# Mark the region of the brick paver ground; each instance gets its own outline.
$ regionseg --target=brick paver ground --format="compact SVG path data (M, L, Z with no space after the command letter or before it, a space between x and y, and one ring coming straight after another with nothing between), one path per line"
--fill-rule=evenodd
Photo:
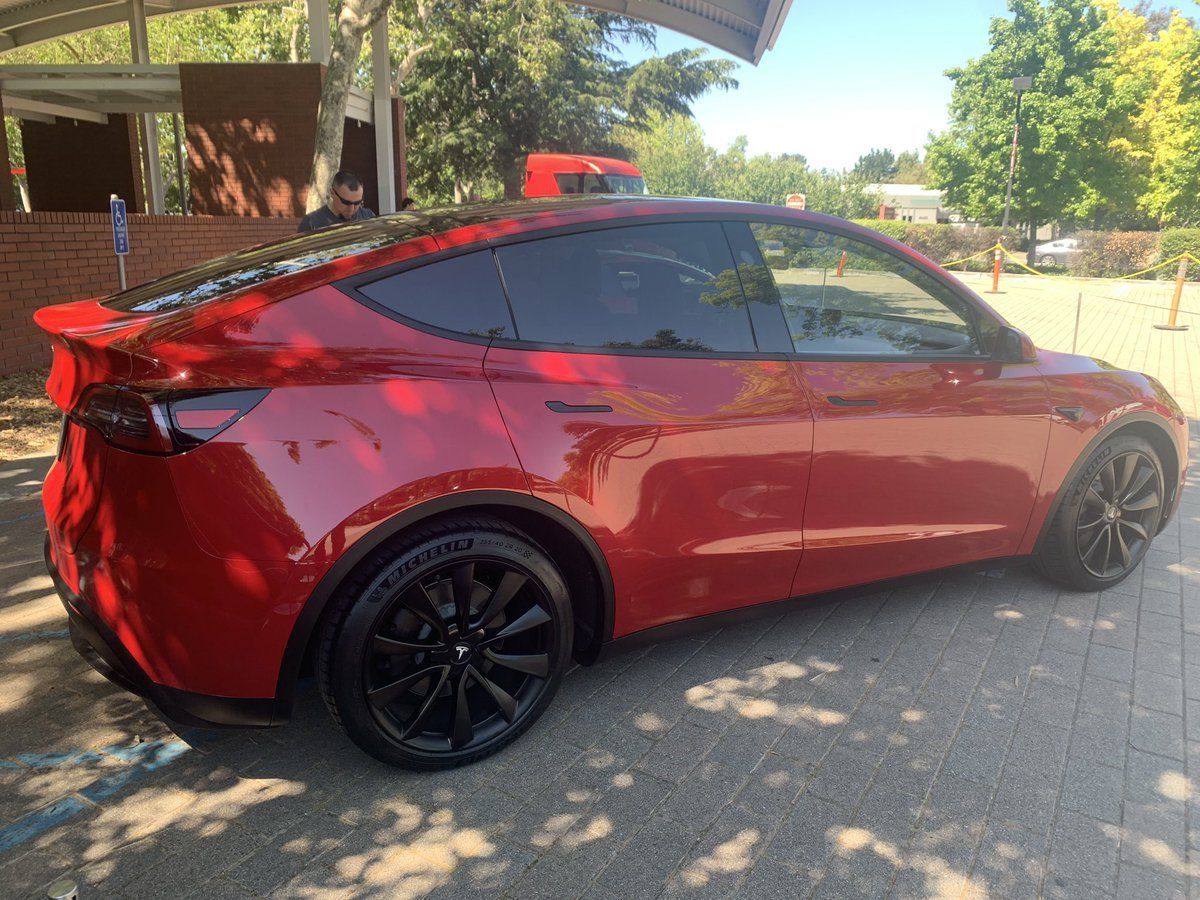
M899 587L853 591L731 629L659 645L569 674L551 710L518 745L479 765L431 776L388 769L356 751L331 725L311 684L301 692L295 721L276 731L171 733L134 699L90 672L66 641L64 615L42 570L39 489L45 458L0 464L0 896L40 896L47 882L68 872L80 881L83 897L262 896L749 897L1185 897L1200 891L1200 649L1200 445L1193 438L1191 487L1180 513L1136 573L1116 590L1097 595L1057 591L1022 567L918 579ZM995 304L1047 346L1054 343L1012 310L1044 310L1049 299L1012 290Z

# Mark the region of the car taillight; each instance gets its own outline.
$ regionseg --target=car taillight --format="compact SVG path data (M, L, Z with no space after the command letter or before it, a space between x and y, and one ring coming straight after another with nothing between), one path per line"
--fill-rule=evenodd
M95 385L86 392L75 413L78 419L98 429L109 444L128 450L156 454L178 453L198 446L220 433L246 414L266 396L268 390L254 389L227 391L148 391L110 385Z
M173 392L168 399L169 424L173 441L178 451L186 450L206 442L236 422L256 406L270 392L265 389L245 389L230 391L208 392Z

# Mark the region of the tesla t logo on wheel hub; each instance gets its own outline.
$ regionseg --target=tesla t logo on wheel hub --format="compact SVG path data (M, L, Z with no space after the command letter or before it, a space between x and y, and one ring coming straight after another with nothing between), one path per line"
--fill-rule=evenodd
M462 664L469 656L471 652L470 646L465 644L458 644L453 648L455 656L455 661Z

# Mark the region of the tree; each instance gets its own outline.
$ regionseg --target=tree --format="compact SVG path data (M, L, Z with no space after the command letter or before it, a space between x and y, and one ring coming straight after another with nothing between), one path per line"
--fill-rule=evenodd
M314 151L306 198L306 212L311 212L321 207L327 200L326 192L340 164L349 90L362 52L363 38L367 31L387 13L392 0L339 0L335 30L319 103Z
M1130 187L1136 194L1137 207L1155 224L1187 224L1200 218L1200 181L1196 180L1195 150L1200 144L1200 35L1190 21L1174 10L1151 21L1142 5L1133 10L1124 9L1114 0L1100 0L1117 43L1115 59L1117 88L1137 110L1121 127L1112 148L1129 159L1132 175Z
M873 149L859 157L853 168L853 173L868 182L877 183L889 181L897 171L897 159L890 149Z
M703 133L695 120L680 114L670 115L655 114L650 117L645 129L622 127L615 132L616 141L629 150L653 193L674 196L715 196L714 162L717 154L705 141Z
M806 195L808 208L849 218L868 216L877 207L878 197L866 190L866 182L857 176L810 169L805 158L798 154L748 156L748 140L743 136L738 138L722 153L706 144L699 126L691 119L677 116L654 116L645 130L619 129L616 138L625 143L654 193L685 196L708 196L781 205L789 194L797 191Z
M1015 100L1011 78L1029 73L1034 76L1033 90L1024 93L1018 170L1013 195L1013 211L1034 233L1039 224L1058 219L1084 221L1096 226L1129 214L1129 197L1121 190L1129 175L1129 161L1109 146L1120 122L1134 111L1129 97L1117 91L1113 58L1117 43L1101 9L1089 0L1008 0L1013 19L992 19L989 52L947 73L953 82L949 129L931 140L926 157L934 186L946 190L948 204L981 221L999 221L1003 210Z
M734 87L732 63L709 59L703 50L686 50L628 66L617 53L626 40L654 47L655 28L639 21L575 7L556 0L442 0L436 3L427 28L436 48L418 59L401 88L413 129L410 165L413 181L425 197L442 198L462 194L480 183L499 182L508 198L521 196L524 155L536 151L562 151L628 155L614 135L617 128L640 130L650 127L654 115L690 114L690 102L709 89ZM403 42L414 31L402 7L391 27Z
M921 159L919 151L902 151L896 158L896 171L889 180L891 183L924 185L929 176L925 164Z

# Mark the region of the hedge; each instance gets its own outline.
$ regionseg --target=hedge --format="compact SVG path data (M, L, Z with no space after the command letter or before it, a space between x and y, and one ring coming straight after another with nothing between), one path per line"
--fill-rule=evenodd
M1074 235L1079 241L1079 253L1067 261L1071 274L1083 277L1117 277L1127 275L1152 266L1159 261L1159 233L1140 231L1119 231L1107 232L1085 231Z
M1108 278L1128 275L1188 251L1200 260L1200 228L1172 228L1157 232L1086 232L1078 232L1073 235L1080 240L1082 252L1068 262L1068 271L1075 276ZM916 224L891 220L859 219L855 223L877 231L902 242L938 263L961 259L992 247L1002 236L1000 228L990 227ZM992 265L991 255L983 255L964 264L954 265L954 270L987 271ZM1026 243L1019 234L1010 232L1003 235L1002 244L1014 254L1023 253ZM1141 277L1147 279L1175 279L1176 266L1165 266ZM1189 263L1188 281L1200 281L1200 263Z
M1195 258L1200 259L1200 228L1171 228L1163 230L1159 235L1158 261L1164 261L1185 252L1190 252ZM1175 279L1177 270L1175 266L1165 266L1156 273L1160 279ZM1200 281L1200 264L1189 261L1188 281Z
M1003 235L1003 245L1015 254L1025 246L1022 238L1015 232L1002 233L1001 229L992 227L917 224L890 220L859 219L856 224L871 228L906 244L936 262L944 263L972 256L993 247ZM956 271L985 271L991 268L993 261L989 253L953 267Z

